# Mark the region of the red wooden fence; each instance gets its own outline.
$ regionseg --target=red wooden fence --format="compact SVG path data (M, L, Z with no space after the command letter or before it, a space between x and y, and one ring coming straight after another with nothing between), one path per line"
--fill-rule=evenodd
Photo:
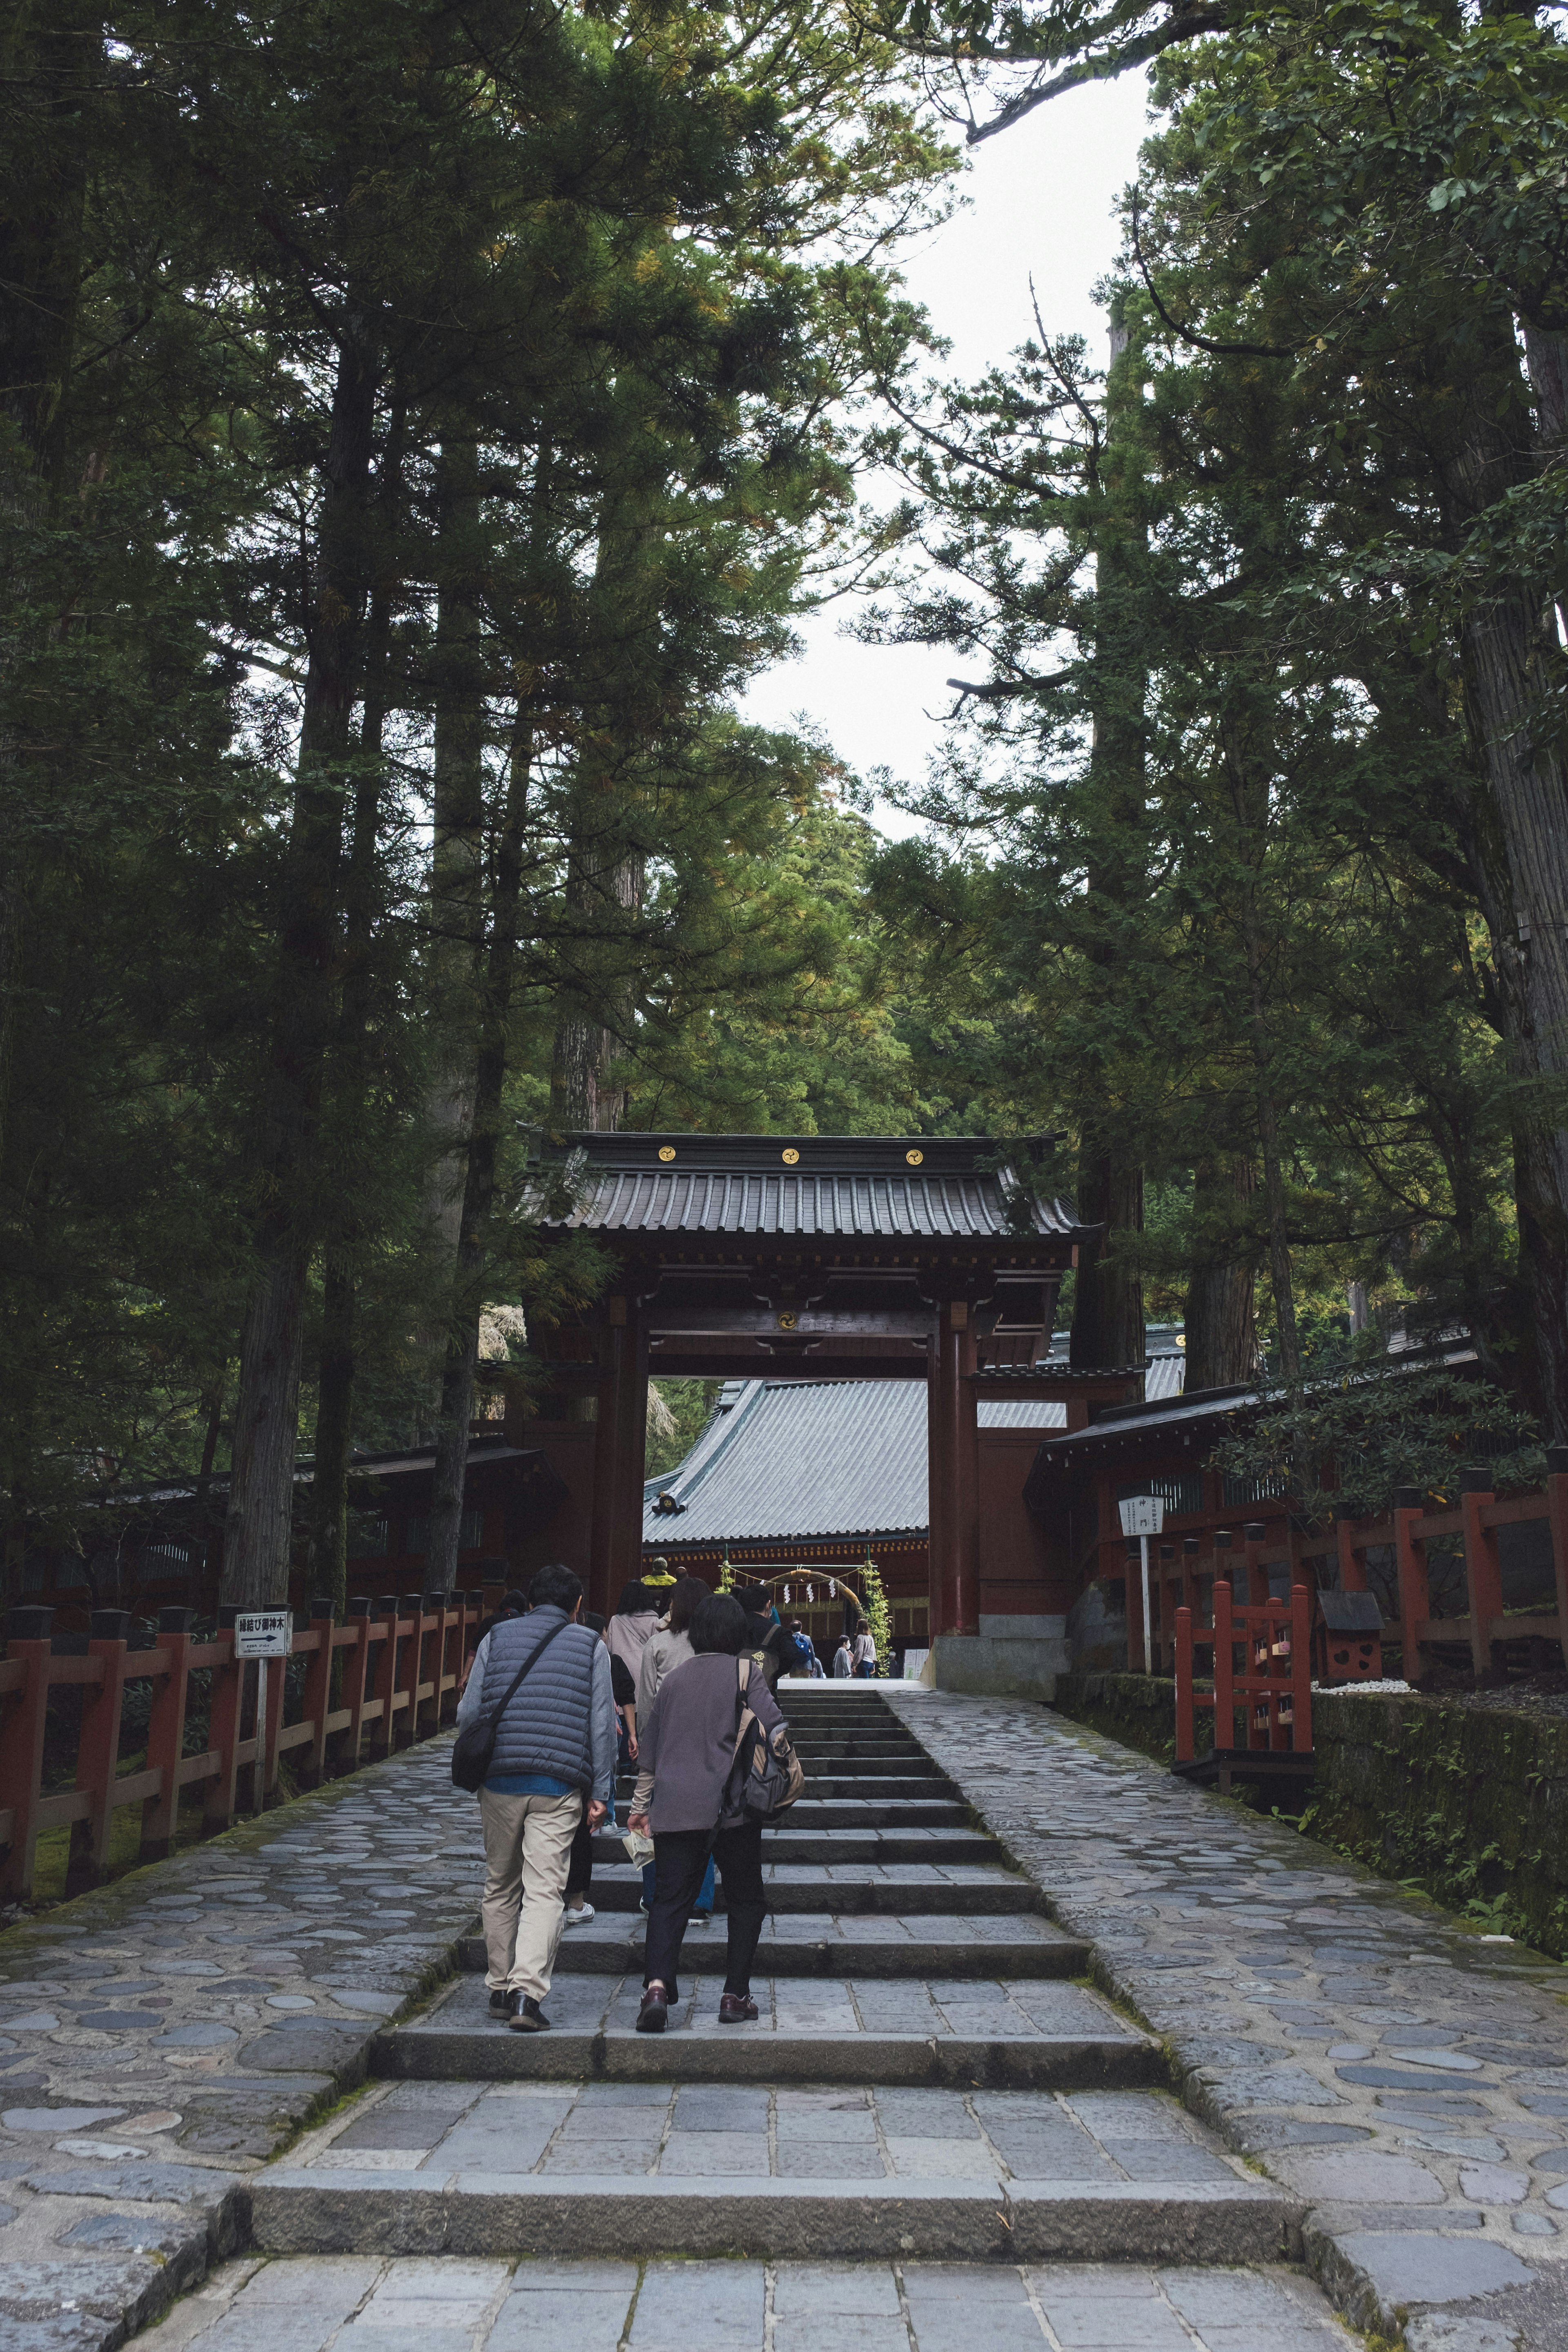
M11 1610L0 1686L0 1895L24 1898L31 1892L38 1833L66 1822L71 1826L67 1893L98 1885L104 1874L112 1813L127 1804L142 1806L140 1860L162 1860L172 1849L182 1790L204 1787L204 1833L219 1833L237 1817L239 1771L258 1762L258 1731L240 1737L247 1664L236 1659L231 1627L200 1643L190 1633L194 1612L178 1607L161 1611L155 1648L130 1650L128 1612L94 1612L85 1655L53 1655L48 1608ZM484 1612L500 1604L500 1586L476 1594L351 1601L347 1623L335 1624L330 1602L313 1602L310 1628L293 1633L293 1655L308 1658L301 1717L285 1725L286 1670L268 1675L266 1722L260 1727L261 1780L268 1799L275 1801L279 1758L295 1755L294 1777L307 1788L426 1738L454 1714L463 1664ZM46 1714L50 1689L79 1686L83 1699L74 1787L50 1794L43 1790ZM153 1685L144 1769L123 1776L117 1770L126 1684L147 1678ZM212 1673L208 1746L200 1755L184 1754L190 1675L203 1668ZM339 1705L331 1704L335 1662L341 1662Z
M1311 1752L1311 1658L1312 1595L1305 1585L1295 1585L1289 1600L1236 1603L1230 1582L1221 1578L1214 1586L1212 1627L1198 1627L1189 1608L1179 1609L1175 1622L1176 1734L1175 1760L1179 1767L1195 1758L1195 1714L1202 1707L1214 1710L1214 1752L1223 1758L1242 1752L1304 1756ZM1194 1649L1206 1645L1213 1649L1213 1690L1196 1688ZM1239 1738L1236 1726L1238 1711L1244 1717ZM1222 1786L1228 1786L1228 1774L1222 1771Z
M1269 1570L1286 1570L1289 1581L1348 1591L1367 1590L1365 1554L1377 1546L1394 1551L1398 1615L1384 1626L1384 1645L1401 1648L1404 1677L1415 1683L1430 1669L1438 1645L1466 1648L1479 1680L1501 1679L1510 1643L1542 1643L1557 1647L1568 1664L1568 1448L1552 1448L1544 1489L1499 1501L1484 1466L1463 1469L1455 1507L1428 1510L1416 1489L1399 1490L1388 1515L1339 1517L1328 1531L1310 1535L1292 1524L1279 1503L1272 1522L1252 1521L1240 1528L1214 1524L1223 1514L1210 1512L1177 1523L1166 1540L1151 1545L1151 1583L1155 1616L1152 1670L1171 1673L1175 1665L1177 1612L1198 1602L1201 1583L1233 1579L1256 1604L1268 1599ZM1551 1530L1555 1609L1504 1614L1496 1531L1505 1526L1544 1520ZM1468 1607L1464 1615L1437 1619L1431 1616L1426 1548L1445 1538L1458 1538L1462 1548ZM1103 1549L1126 1580L1130 1627L1142 1626L1142 1595L1136 1550L1119 1542Z

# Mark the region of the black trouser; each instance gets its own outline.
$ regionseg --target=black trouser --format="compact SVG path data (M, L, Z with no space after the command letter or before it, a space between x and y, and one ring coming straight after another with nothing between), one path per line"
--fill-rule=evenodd
M750 1992L750 1973L766 1910L761 1861L761 1823L716 1831L658 1832L656 1838L656 1884L647 1927L645 1984L660 1979L672 2003L679 1996L677 1972L684 1933L711 1853L725 1895L728 1928L725 1991L744 1996Z
M579 1895L585 1895L590 1889L592 1875L592 1833L588 1825L587 1806L584 1802L582 1820L574 1839L571 1850L564 1894L567 1899Z

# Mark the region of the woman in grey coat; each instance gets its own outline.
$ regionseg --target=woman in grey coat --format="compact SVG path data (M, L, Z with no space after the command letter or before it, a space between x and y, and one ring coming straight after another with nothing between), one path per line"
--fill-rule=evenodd
M690 1908L710 1856L723 1883L728 1919L726 1979L718 2015L726 2025L757 2019L758 2010L751 1996L750 1974L766 1909L761 1863L762 1824L723 1812L742 1701L739 1663L748 1627L744 1611L729 1596L710 1595L697 1605L689 1631L693 1654L662 1682L642 1729L639 1775L628 1827L656 1838L656 1881L646 1942L645 1988L636 2026L639 2032L663 2032L671 2002L679 2000L678 1962ZM784 1721L760 1667L749 1665L743 1699L770 1734Z

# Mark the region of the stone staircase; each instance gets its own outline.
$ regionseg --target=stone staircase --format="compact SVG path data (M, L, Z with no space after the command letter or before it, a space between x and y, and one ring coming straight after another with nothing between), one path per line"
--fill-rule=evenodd
M816 1685L780 1691L808 1775L807 1793L764 1843L772 1909L752 1976L759 2021L720 2029L723 1921L689 1931L682 1961L683 2000L662 2038L634 2033L641 1964L640 1882L616 1836L596 1840L593 1922L563 1937L547 2035L518 2036L489 2018L479 1940L462 1945L463 1972L417 2016L374 2039L369 2092L251 2180L254 2245L275 2254L676 2255L1205 2264L1277 2263L1292 2245L1300 2210L1277 2186L1249 2172L1171 2097L1163 2049L1086 1983L1090 1948L1061 1930L874 1686Z

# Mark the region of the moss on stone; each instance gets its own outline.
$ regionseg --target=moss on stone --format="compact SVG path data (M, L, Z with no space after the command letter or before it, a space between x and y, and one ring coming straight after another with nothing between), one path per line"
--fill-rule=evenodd
M1418 1888L1460 1913L1479 1930L1510 1934L1557 1958L1568 1957L1568 1719L1543 1718L1507 1708L1469 1706L1416 1694L1373 1695L1314 1694L1313 1726L1316 1774L1299 1828L1388 1877ZM1054 1704L1060 1712L1163 1763L1174 1759L1174 1684L1164 1678L1098 1672L1059 1678ZM1271 1787L1258 1801L1271 1808L1279 1799Z

